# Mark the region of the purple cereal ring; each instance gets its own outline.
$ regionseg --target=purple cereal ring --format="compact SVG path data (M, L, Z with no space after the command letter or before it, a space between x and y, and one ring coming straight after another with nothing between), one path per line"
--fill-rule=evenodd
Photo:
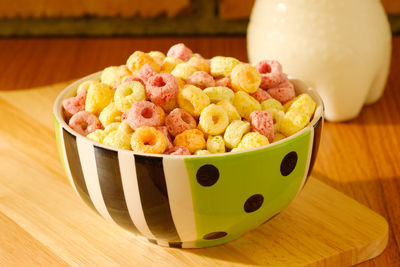
M65 99L62 103L62 105L67 116L68 117L70 117L80 111L83 111L85 108L85 102L86 98L87 90L81 90L75 97L71 97L67 99Z
M137 101L132 104L132 106L128 112L126 120L130 127L134 130L138 129L139 127L146 126L159 126L161 118L156 105L148 101Z
M167 150L165 153L165 154L174 155L191 155L191 154L188 148L187 148L183 146L176 146L172 148Z
M215 82L213 77L211 75L204 71L195 71L191 76L190 75L186 81L187 84L191 84L196 86L202 89L215 86Z
M69 126L74 130L80 134L85 136L94 131L101 128L101 123L97 117L91 113L87 111L80 111L78 112L72 116L69 122Z
M191 57L192 55L192 51L182 43L178 43L170 47L170 48L167 53L167 56L170 57L178 58L184 61L188 61Z
M255 99L261 103L262 102L271 98L272 98L270 94L266 91L260 88L258 88L256 92L251 94L250 95L255 98Z
M156 128L156 129L162 132L166 138L167 144L167 150L169 150L173 148L174 147L172 143L171 138L166 126L159 126L157 127Z
M172 74L166 73L159 73L149 78L147 82L145 87L147 96L149 97L151 101L157 105L163 106L167 104L177 98L179 87L178 83L176 79Z
M250 115L250 123L253 131L256 131L263 135L267 137L270 143L274 142L273 141L274 135L274 127L273 118L269 112L265 111L253 111Z
M166 117L165 120L165 124L169 132L172 136L175 136L181 133L186 130L194 129L198 126L196 126L196 121L190 114L190 113L183 109L179 108L176 108L170 112Z
M279 101L283 104L289 101L295 97L295 92L293 84L288 80L278 85L277 87L269 89L267 91L272 97Z
M262 60L255 65L255 67L259 72L261 75L261 82L260 86L263 90L264 89L272 88L277 86L282 82L283 78L282 69L281 65L278 61L274 60Z
M149 78L158 73L154 70L154 68L149 64L144 64L137 73L138 76L142 81L147 82Z

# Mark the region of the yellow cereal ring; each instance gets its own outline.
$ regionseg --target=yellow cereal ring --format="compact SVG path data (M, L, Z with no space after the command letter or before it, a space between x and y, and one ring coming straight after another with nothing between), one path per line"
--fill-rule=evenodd
M131 140L131 146L132 150L136 152L151 153L159 154L164 153L167 147L167 142L165 137L162 132L153 127L143 126L137 129L132 135Z
M177 77L179 78L176 78L176 79L178 83L179 88L182 89L186 84L185 80L181 78Z
M208 151L212 153L224 153L225 151L225 143L223 137L219 135L215 136L209 136L207 140L206 146Z
M249 64L237 64L233 69L231 73L231 83L233 88L237 91L244 91L248 93L252 93L256 92L259 87L261 82L261 78L260 74L255 67L254 67Z
M184 61L178 58L172 57L166 57L163 61L161 68L161 72L164 72L171 73L175 67L179 64L183 63Z
M180 78L186 81L188 77L192 75L195 71L196 73L196 68L186 62L176 65L176 67L172 70L171 74L175 76L176 78Z
M203 71L209 73L210 71L210 65L207 61L207 60L200 56L194 55L186 62L190 65L196 68L197 71Z
M282 134L278 132L279 133L275 133L274 135L274 139L273 142L276 142L281 140L287 137Z
M287 112L292 104L298 97L297 95L296 97L290 100L283 105L284 111L285 112Z
M228 126L225 131L224 135L224 139L226 146L227 147L231 149L237 147L241 140L244 134L248 133L250 130L250 123L246 121L237 120L233 120Z
M234 67L240 63L240 61L234 58L230 57L216 56L217 57L213 57L210 61L210 70L211 74L215 77L220 76L230 76L231 72Z
M103 126L105 127L110 124L114 122L120 122L121 120L121 118L122 112L118 110L115 103L113 102L110 103L110 104L101 111L99 115L99 119Z
M86 81L81 83L78 88L77 90L77 94L78 94L83 90L87 91L91 85L98 83L99 83L98 81L94 80L88 80Z
M310 118L311 118L316 108L316 102L312 99L310 95L306 94L301 94L296 97L296 98L292 103L289 108L289 110L292 109L296 109L300 110L304 113Z
M128 59L126 65L129 69L130 71L135 72L139 70L143 65L147 64L151 65L156 72L160 72L161 67L158 62L149 55L141 51L135 51Z
M266 100L261 103L261 106L262 110L268 111L272 109L274 109L279 110L284 112L285 110L281 103L277 100L273 98L269 98L271 99Z
M196 155L208 155L212 153L207 150L198 150L193 154Z
M203 109L209 105L210 104L210 100L206 93L204 91L197 87L193 85L185 85L183 89L179 90L178 97L178 104L181 108L186 110L187 111L193 116L198 117Z
M224 108L228 115L228 117L230 122L234 120L241 120L241 116L240 115L236 109L232 104L230 101L226 100L221 100L216 104Z
M235 151L239 151L247 149L255 148L267 145L269 144L268 138L265 136L257 132L250 132L246 134L245 134L237 147L237 150Z
M113 66L105 68L102 72L101 77L101 82L113 87L117 84L121 82L122 79L128 76L133 75L125 65L120 65L122 66Z
M115 131L117 131L119 128L121 124L120 122L116 122L109 124L106 128L105 126L104 133L107 135L112 132Z
M286 136L289 136L299 131L305 127L309 122L310 121L310 117L306 114L302 111L304 110L294 109L290 108L282 120L280 126L280 132Z
M227 127L229 123L229 119L226 111L220 106L214 104L210 104L210 105L203 109L200 115L199 122L199 128L203 130L206 134L213 135L218 135L223 133Z
M216 103L222 100L227 100L231 102L233 102L234 97L234 93L230 88L221 86L218 86L214 87L210 87L206 88L203 90L207 95L209 98L211 103Z
M165 54L159 51L152 51L147 54L153 58L153 59L157 61L157 63L161 66L166 56L165 55Z
M133 133L133 130L129 125L125 119L124 121L122 121L118 127L118 131L121 131L129 134Z
M134 102L145 100L146 100L146 95L144 86L140 82L136 81L129 81L131 82L126 82L119 85L116 90L114 96L114 100L116 104L117 109L121 111L122 112L128 112Z
M159 125L164 125L165 120L165 116L166 116L164 111L162 107L158 106L156 106L159 114L160 114L160 121Z
M250 113L256 110L261 110L261 106L259 102L254 98L247 93L243 91L239 91L235 93L233 104L239 113L241 117L246 118L244 119L249 120Z
M131 138L131 134L125 133L127 132L120 131L116 130L118 131L113 131L108 134L108 135L104 137L103 144L116 148L123 149L131 150L130 142Z
M106 135L103 130L99 129L98 129L93 132L85 136L87 137L87 138L91 140L99 143L103 143L103 140Z
M206 142L203 134L200 130L196 129L189 129L191 130L186 130L183 132L177 135L174 140L174 146L183 146L189 149L190 152L193 153L206 147Z
M89 88L86 96L85 109L85 110L94 114L97 115L108 105L112 102L114 91L109 85L102 83L95 83L97 84L92 84Z

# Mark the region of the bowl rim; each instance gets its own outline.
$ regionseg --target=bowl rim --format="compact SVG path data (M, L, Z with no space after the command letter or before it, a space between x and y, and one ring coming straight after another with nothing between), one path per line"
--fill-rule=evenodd
M72 89L77 88L79 84L87 80L100 78L102 71L99 71L83 77L71 83L62 90L58 95L53 105L53 114L58 123L68 132L78 138L85 138L83 139L90 142L95 146L121 153L151 157L168 158L172 159L193 158L202 157L206 158L211 157L221 157L236 156L259 150L269 149L272 147L291 142L295 138L312 128L318 123L320 119L324 120L324 105L322 99L315 89L312 88L299 79L288 75L289 80L295 85L295 91L299 90L300 92L309 94L317 104L313 119L311 121L308 125L298 132L288 137L261 147L248 149L241 151L229 152L201 155L179 155L157 154L145 153L111 147L94 141L89 139L73 130L65 121L62 114L62 101L68 97L72 96ZM299 86L303 87L300 90Z

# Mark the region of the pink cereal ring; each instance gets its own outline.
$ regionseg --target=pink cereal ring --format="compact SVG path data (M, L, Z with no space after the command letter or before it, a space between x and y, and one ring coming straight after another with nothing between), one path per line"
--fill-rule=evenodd
M87 90L81 90L75 97L71 97L67 99L65 99L62 103L62 105L67 116L69 117L75 114L80 111L83 111L85 107L85 102L86 98Z
M167 150L166 154L173 155L191 155L191 154L188 148L187 148L183 146L176 146L172 148L168 150Z
M185 131L186 130L194 129L198 126L196 126L196 120L185 110L180 108L176 108L170 112L166 117L165 119L165 123L169 132L172 136L175 136Z
M160 126L156 127L156 129L162 132L166 138L167 144L167 149L165 150L169 150L173 148L174 147L171 141L171 138L166 126Z
M101 128L101 123L96 116L91 113L87 111L80 111L78 112L72 116L69 122L69 126L74 130L80 134L85 136L94 131Z
M139 70L137 74L140 79L145 82L147 82L148 79L157 73L154 69L150 64L144 64Z
M260 86L262 89L266 89L275 87L281 83L283 78L282 71L282 67L280 63L278 61L274 60L262 60L255 65L255 67L259 72L261 75L261 82Z
M146 92L147 96L151 99L151 101L157 105L163 106L169 103L177 97L178 93L179 87L178 83L176 79L172 74L166 73L161 73L154 75L149 78L146 84Z
M196 86L202 89L215 86L215 82L213 77L209 74L207 72L201 71L196 71L186 80L187 84L191 84Z
M260 88L258 88L256 92L251 94L250 95L255 98L255 99L261 103L262 102L271 98L272 98L270 94L266 91Z
M269 89L267 91L272 97L284 104L285 103L289 101L295 97L295 92L293 84L288 80L278 85L277 87Z
M178 43L170 47L170 48L167 53L167 56L170 57L178 58L184 61L188 61L191 57L192 55L192 51L182 43Z
M232 87L231 85L231 81L230 77L224 77L222 78L221 78L215 81L215 86L220 86L227 87L231 88Z
M267 137L270 143L274 142L273 141L274 135L274 128L273 119L270 113L266 111L253 111L250 115L250 121L252 128L253 131L256 131L263 135Z
M156 105L148 101L138 101L134 102L127 115L127 122L132 129L135 130L143 126L159 126L161 121L160 113L159 113Z

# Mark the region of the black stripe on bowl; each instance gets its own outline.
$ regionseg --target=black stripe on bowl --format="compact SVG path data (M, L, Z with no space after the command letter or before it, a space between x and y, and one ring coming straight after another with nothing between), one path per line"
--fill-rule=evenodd
M127 206L122 184L121 176L118 158L118 152L94 146L94 150L96 162L98 177L101 190L104 202L109 213L113 220L119 225L126 229L135 233L139 233L130 216Z
M78 193L84 202L95 211L98 213L93 204L90 198L83 174L81 163L77 147L76 137L67 131L63 127L63 136L65 149L67 157L66 162L67 160L71 175L74 183Z
M165 240L171 242L179 242L181 241L176 229L172 216L169 202L162 159L163 158L146 156L135 155L136 170L138 186L143 212L148 226L150 230L157 239Z

